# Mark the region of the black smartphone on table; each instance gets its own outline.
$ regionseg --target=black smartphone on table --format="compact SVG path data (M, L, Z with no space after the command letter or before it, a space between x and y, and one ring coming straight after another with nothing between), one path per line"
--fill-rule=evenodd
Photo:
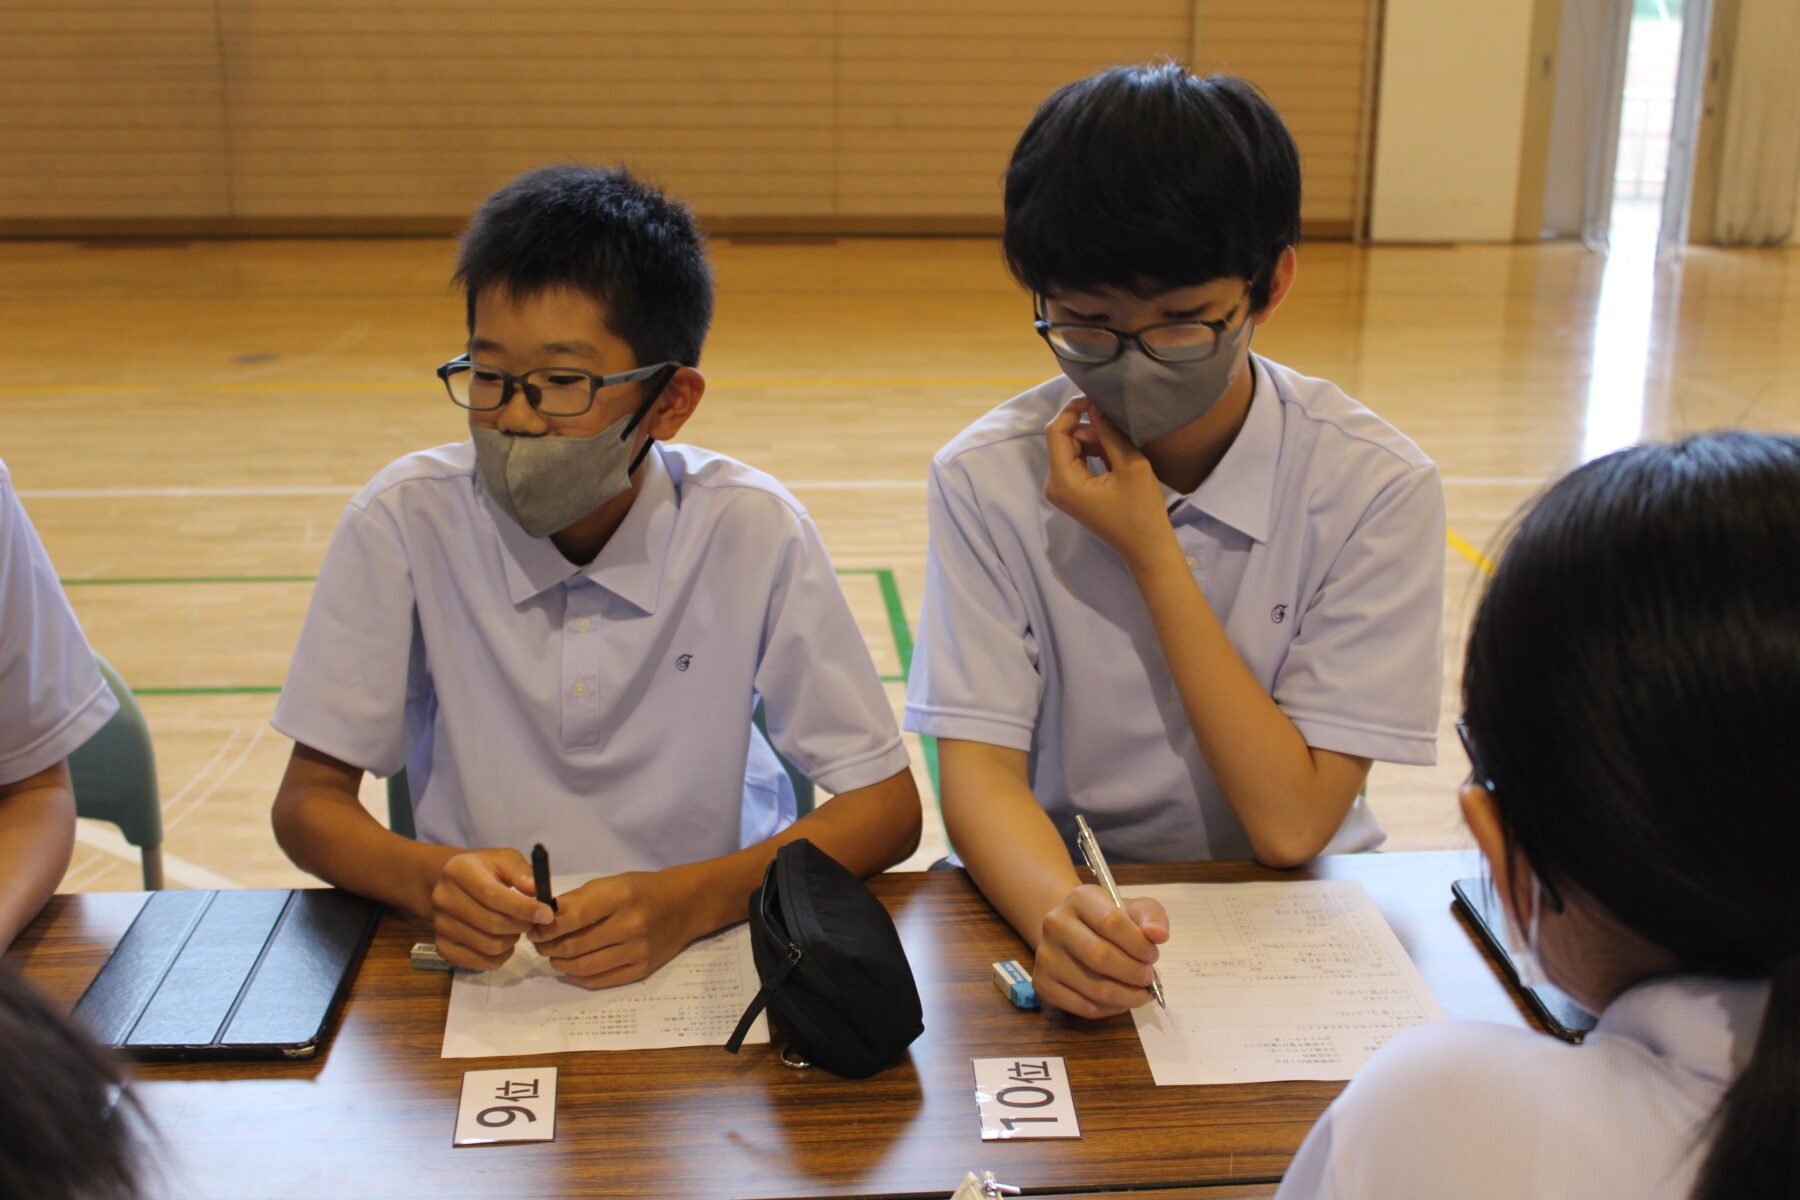
M1595 1025L1597 1018L1579 1005L1565 993L1550 984L1528 987L1520 982L1505 941L1505 918L1497 896L1488 882L1477 878L1465 878L1452 883L1456 907L1503 970L1505 981L1521 996L1527 1007L1550 1033L1568 1042L1580 1043Z

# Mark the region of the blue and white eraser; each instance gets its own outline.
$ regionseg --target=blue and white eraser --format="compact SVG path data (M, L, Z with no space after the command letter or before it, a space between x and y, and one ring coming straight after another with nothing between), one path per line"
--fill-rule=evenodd
M1040 1002L1029 975L1016 959L992 964L992 979L997 989L1016 1007L1023 1009L1039 1008Z

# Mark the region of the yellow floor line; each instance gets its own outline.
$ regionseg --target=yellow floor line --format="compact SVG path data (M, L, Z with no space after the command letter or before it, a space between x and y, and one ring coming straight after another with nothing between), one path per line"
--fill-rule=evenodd
M1489 577L1494 575L1496 568L1493 561L1454 530L1447 530L1447 539L1450 546Z

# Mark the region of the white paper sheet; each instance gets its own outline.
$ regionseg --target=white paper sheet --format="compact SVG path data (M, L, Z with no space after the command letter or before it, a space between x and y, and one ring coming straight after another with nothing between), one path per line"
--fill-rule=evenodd
M646 980L592 992L566 980L524 939L506 965L492 972L458 973L453 981L442 1054L446 1058L654 1048L691 1045L723 1045L759 988L746 925L738 925L690 945ZM745 1043L766 1043L769 1039L766 1018L759 1015Z
M1168 1001L1167 1012L1150 1002L1132 1014L1157 1085L1205 1084L1292 1080L1348 1080L1381 1044L1404 1029L1443 1018L1443 1012L1361 882L1351 880L1227 884L1159 884L1125 888L1129 894L1158 898L1169 912L1171 933L1157 965Z

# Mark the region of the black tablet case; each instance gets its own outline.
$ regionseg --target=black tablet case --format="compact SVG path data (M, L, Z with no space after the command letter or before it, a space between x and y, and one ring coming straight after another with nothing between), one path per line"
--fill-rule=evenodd
M1490 886L1484 880L1470 878L1455 881L1451 886L1458 904L1494 958L1503 966L1507 983L1519 992L1529 1008L1552 1034L1569 1042L1580 1043L1595 1024L1596 1018L1578 1005L1565 993L1550 984L1528 987L1521 984L1504 940L1504 916Z
M161 891L153 893L75 1008L74 1015L100 1041L135 1059L302 1059L314 1056L327 1036L379 916L378 905L333 888L291 890Z

